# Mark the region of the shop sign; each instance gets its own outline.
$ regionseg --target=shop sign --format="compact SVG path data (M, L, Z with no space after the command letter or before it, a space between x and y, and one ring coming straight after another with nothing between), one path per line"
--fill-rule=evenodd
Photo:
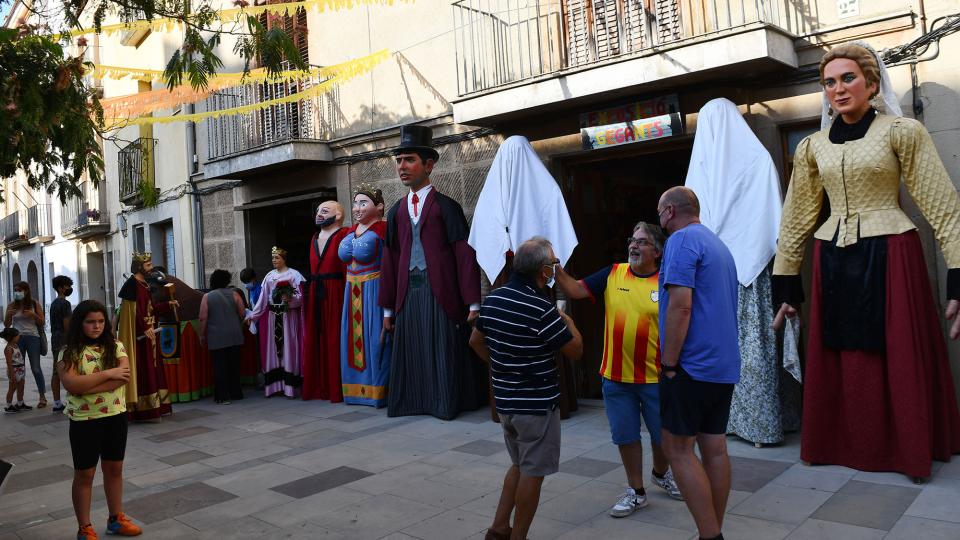
M649 99L622 106L603 110L580 114L580 128L593 127L628 122L636 120L680 112L678 94L671 94Z
M682 121L679 113L673 113L625 122L593 127L586 127L581 129L581 135L583 150L598 149L680 135L683 131Z

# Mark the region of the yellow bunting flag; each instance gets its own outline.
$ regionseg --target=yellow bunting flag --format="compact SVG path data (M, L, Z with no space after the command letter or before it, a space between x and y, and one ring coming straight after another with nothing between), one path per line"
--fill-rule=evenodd
M362 5L393 5L394 0L303 0L298 2L290 2L257 6L248 6L218 11L217 15L220 21L225 23L238 22L240 16L250 15L255 16L265 13L281 16L294 14L300 8L323 12L329 10L340 10L347 9ZM156 32L168 32L180 30L183 24L181 20L169 18L157 18L149 20L140 20L101 26L99 33L105 35L136 30L144 30L149 29ZM58 34L56 38L71 37L97 33L94 28L76 29L66 34Z
M376 65L390 56L386 49L371 55L325 68L330 78L291 95L232 108L182 115L164 116L137 116L159 108L155 105L137 113L132 112L140 109L143 104L136 102L121 103L103 100L106 122L109 130L119 129L126 126L190 121L197 122L205 119L247 113L277 105L290 103L318 96L328 91L334 86L370 70ZM160 92L169 93L165 89L141 94L145 95Z

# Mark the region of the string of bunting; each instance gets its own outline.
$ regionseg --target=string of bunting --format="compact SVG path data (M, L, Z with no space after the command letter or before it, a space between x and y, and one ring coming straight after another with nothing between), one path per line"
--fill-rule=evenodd
M248 113L274 106L316 97L326 92L333 86L362 73L388 57L387 51L381 51L369 57L364 57L362 65L357 60L358 65L354 66L355 69L345 70L338 75L297 93L282 97L231 108L189 114L165 116L143 116L120 118L111 118L105 114L105 122L109 131L135 125L161 124L190 121L197 122L210 118L218 118L225 116Z
M395 0L304 0L296 2L289 2L256 6L247 6L217 11L217 15L220 21L224 23L237 22L240 15L249 15L256 16L266 13L279 16L295 14L297 10L302 8L322 12L329 10L340 10L352 8L361 5L393 5ZM181 29L183 25L181 20L169 18L157 18L149 20L139 20L101 26L99 34L109 35L119 32L148 29L158 32L169 32ZM97 33L93 28L71 30L68 34L60 34L58 38L78 36Z
M169 109L184 104L198 102L208 97L214 91L243 84L263 82L274 82L315 78L322 79L333 79L337 82L342 82L367 72L389 57L389 50L384 49L372 54L334 65L311 69L307 72L299 71L286 71L274 77L269 76L264 69L254 70L245 77L242 72L217 74L211 77L206 88L201 90L194 90L188 85L181 85L169 90L163 88L131 95L117 97L101 100L105 116L116 118L128 118L140 116L159 109ZM110 78L128 76L136 78L142 75L149 75L152 82L154 76L163 76L163 71L133 69L111 66L97 66L103 75L110 74Z

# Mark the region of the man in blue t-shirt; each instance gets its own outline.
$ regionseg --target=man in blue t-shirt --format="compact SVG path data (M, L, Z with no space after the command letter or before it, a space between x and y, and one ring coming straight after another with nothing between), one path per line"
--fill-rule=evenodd
M699 203L694 191L684 187L673 187L661 196L657 209L661 225L669 235L663 256L660 277L660 327L662 376L660 394L663 447L668 456L678 485L695 520L702 540L722 539L721 528L730 488L730 466L725 437L734 385L739 381L740 367L737 320L738 282L733 256L720 239L699 221ZM702 462L694 452L694 444L699 445Z

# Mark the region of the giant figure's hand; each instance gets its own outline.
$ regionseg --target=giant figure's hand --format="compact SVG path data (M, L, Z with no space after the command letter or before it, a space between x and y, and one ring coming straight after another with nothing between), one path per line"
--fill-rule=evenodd
M383 327L384 331L388 332L392 332L394 328L393 319L392 317L387 317L385 316L383 320Z
M792 319L798 316L798 309L784 302L776 314L772 324L773 330L781 330L786 318Z
M955 340L960 336L960 317L956 317L960 311L960 300L949 300L945 313L946 320L952 320L953 322L950 328L949 333L950 339Z

